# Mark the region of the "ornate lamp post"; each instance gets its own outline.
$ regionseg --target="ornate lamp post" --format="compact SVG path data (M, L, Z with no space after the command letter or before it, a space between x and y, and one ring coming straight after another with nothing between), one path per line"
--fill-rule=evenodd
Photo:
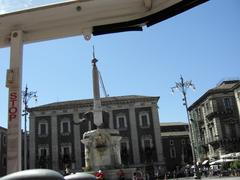
M195 163L196 165L196 159L194 147L193 137L192 133L192 129L191 125L190 120L188 109L187 98L187 89L192 88L194 91L195 89L195 87L193 83L191 82L193 81L184 81L183 77L181 75L180 80L180 82L176 82L174 87L171 88L173 94L176 89L180 91L183 97L182 99L183 103L184 107L185 105L187 115L189 130L189 135L192 152L194 165Z
M28 92L28 89L27 84L24 91L22 91L22 95L24 107L22 116L24 116L24 132L25 130L24 135L24 169L27 169L27 148L28 150L27 145L27 117L28 113L27 111L28 107L28 103L30 99L34 98L35 100L36 101L37 101L37 97L36 93L37 93L36 91L32 91Z

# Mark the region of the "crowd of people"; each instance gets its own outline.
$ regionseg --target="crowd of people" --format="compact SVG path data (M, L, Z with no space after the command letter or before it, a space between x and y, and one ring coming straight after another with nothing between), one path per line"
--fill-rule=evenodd
M210 166L201 166L197 167L197 168L192 166L184 169L185 170L180 173L180 172L175 170L170 172L171 171L166 172L164 177L157 175L154 176L155 179L168 179L172 178L174 179L180 177L185 177L196 176L197 173L199 173L200 177L203 176L207 177L210 176L240 176L240 169L223 168L223 166L219 165L212 165ZM140 169L136 169L132 174L130 178L129 174L125 174L124 169L119 169L116 174L118 180L148 180L152 179L149 174L145 172ZM100 168L95 174L96 179L99 180L105 180L105 173ZM63 175L67 175L71 174L71 170L67 165L66 168Z
M141 172L141 171L136 170L132 175L131 180L144 180L147 178L144 178ZM126 179L130 180L128 176L127 178L126 175L122 169L120 169L117 173L118 180L128 180ZM95 175L97 180L103 180L105 179L105 175L103 171L102 170L98 170Z

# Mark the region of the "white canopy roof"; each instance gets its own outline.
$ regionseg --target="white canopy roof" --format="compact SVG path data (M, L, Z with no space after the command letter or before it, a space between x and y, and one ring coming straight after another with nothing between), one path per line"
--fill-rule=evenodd
M236 161L236 159L221 159L214 161L208 164L212 165L225 163L230 162Z
M240 152L236 152L232 153L226 154L220 156L221 159L230 158L236 158L240 157Z
M208 164L206 163L210 160L204 160L202 163L202 165Z
M24 42L28 43L33 42L78 35L83 35L87 39L91 38L91 34L97 35L116 32L131 31L138 31L142 30L142 26L150 26L154 24L176 15L200 4L208 0L128 0L74 0L70 1L22 10L10 13L0 14L0 48L3 47L9 46L9 39L11 31L20 30L24 31Z

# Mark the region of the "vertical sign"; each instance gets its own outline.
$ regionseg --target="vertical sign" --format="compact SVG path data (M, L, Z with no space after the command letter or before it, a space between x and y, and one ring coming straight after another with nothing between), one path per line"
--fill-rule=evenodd
M15 31L11 33L11 49L10 64L10 68L7 72L7 76L6 85L9 89L8 110L8 122L7 145L7 173L9 174L21 170L21 162L22 164L21 157L21 115L21 95L22 73L22 56L23 48L22 35L23 37L22 31Z

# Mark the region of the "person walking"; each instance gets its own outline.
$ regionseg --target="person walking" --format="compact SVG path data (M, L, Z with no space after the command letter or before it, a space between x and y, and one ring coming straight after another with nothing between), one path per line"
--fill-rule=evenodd
M104 174L101 170L97 170L99 171L96 173L96 179L99 180L104 180Z
M134 172L132 178L132 180L138 180L137 174L138 173Z
M118 175L118 179L121 180L125 180L125 175L122 169L120 169L117 174Z

